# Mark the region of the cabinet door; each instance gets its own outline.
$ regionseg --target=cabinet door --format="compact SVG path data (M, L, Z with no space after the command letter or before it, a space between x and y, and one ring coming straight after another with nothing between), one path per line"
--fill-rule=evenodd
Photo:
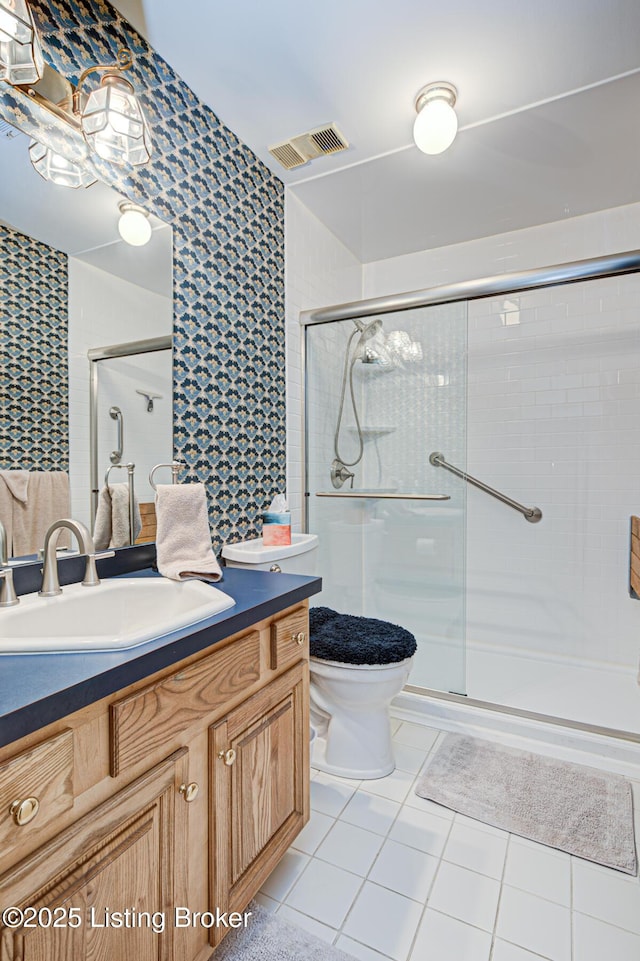
M177 788L185 772L186 749L182 749L63 832L0 878L0 904L33 908L40 913L33 926L12 929L1 927L0 958L4 961L106 961L128 958L137 961L170 961L174 958L172 908L176 894L176 846L173 831L184 816L182 801L176 805ZM163 931L159 931L162 913L166 920Z
M211 803L210 816L210 861L212 910L241 911L271 872L309 817L309 764L308 665L302 662L259 692L213 727L210 732ZM216 945L226 931L219 927L211 930L211 944Z

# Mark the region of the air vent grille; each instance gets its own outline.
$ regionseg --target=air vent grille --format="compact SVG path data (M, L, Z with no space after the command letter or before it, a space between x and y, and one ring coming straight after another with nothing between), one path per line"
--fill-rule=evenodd
M269 151L285 169L293 169L314 160L318 157L335 153L347 149L349 144L334 124L327 124L292 138L287 141L268 147Z
M268 148L271 153L285 169L292 169L308 162L308 158L297 151L290 140L281 144L275 145Z
M348 145L343 139L335 126L332 125L312 132L310 136L313 141L324 155L337 152L346 149Z

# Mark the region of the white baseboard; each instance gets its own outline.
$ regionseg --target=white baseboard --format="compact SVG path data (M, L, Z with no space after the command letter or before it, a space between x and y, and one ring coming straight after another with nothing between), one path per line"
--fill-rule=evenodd
M391 711L394 716L404 720L436 727L440 729L486 738L511 746L586 765L615 773L640 781L640 743L625 739L482 707L475 704L404 691L392 701Z

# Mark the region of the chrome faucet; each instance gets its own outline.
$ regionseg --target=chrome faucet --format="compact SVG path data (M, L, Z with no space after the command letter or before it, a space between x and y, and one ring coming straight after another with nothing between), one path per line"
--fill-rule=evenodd
M0 520L0 608L14 606L20 602L16 594L13 581L13 569L9 567L8 558L8 541L6 529Z
M82 582L82 586L95 586L100 584L95 563L96 559L115 556L113 550L97 552L91 534L85 525L72 519L62 519L53 523L46 532L44 546L43 582L38 596L47 597L55 596L63 592L59 582L56 547L59 536L62 529L67 529L74 535L78 543L80 555L86 556L86 564L84 578Z

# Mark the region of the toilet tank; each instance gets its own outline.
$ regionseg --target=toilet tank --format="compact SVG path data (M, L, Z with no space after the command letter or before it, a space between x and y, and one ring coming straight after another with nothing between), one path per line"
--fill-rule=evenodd
M223 546L222 555L227 566L268 571L272 569L273 565L278 565L282 572L310 575L316 574L318 543L318 535L293 533L291 545L264 546L262 538L257 538Z

